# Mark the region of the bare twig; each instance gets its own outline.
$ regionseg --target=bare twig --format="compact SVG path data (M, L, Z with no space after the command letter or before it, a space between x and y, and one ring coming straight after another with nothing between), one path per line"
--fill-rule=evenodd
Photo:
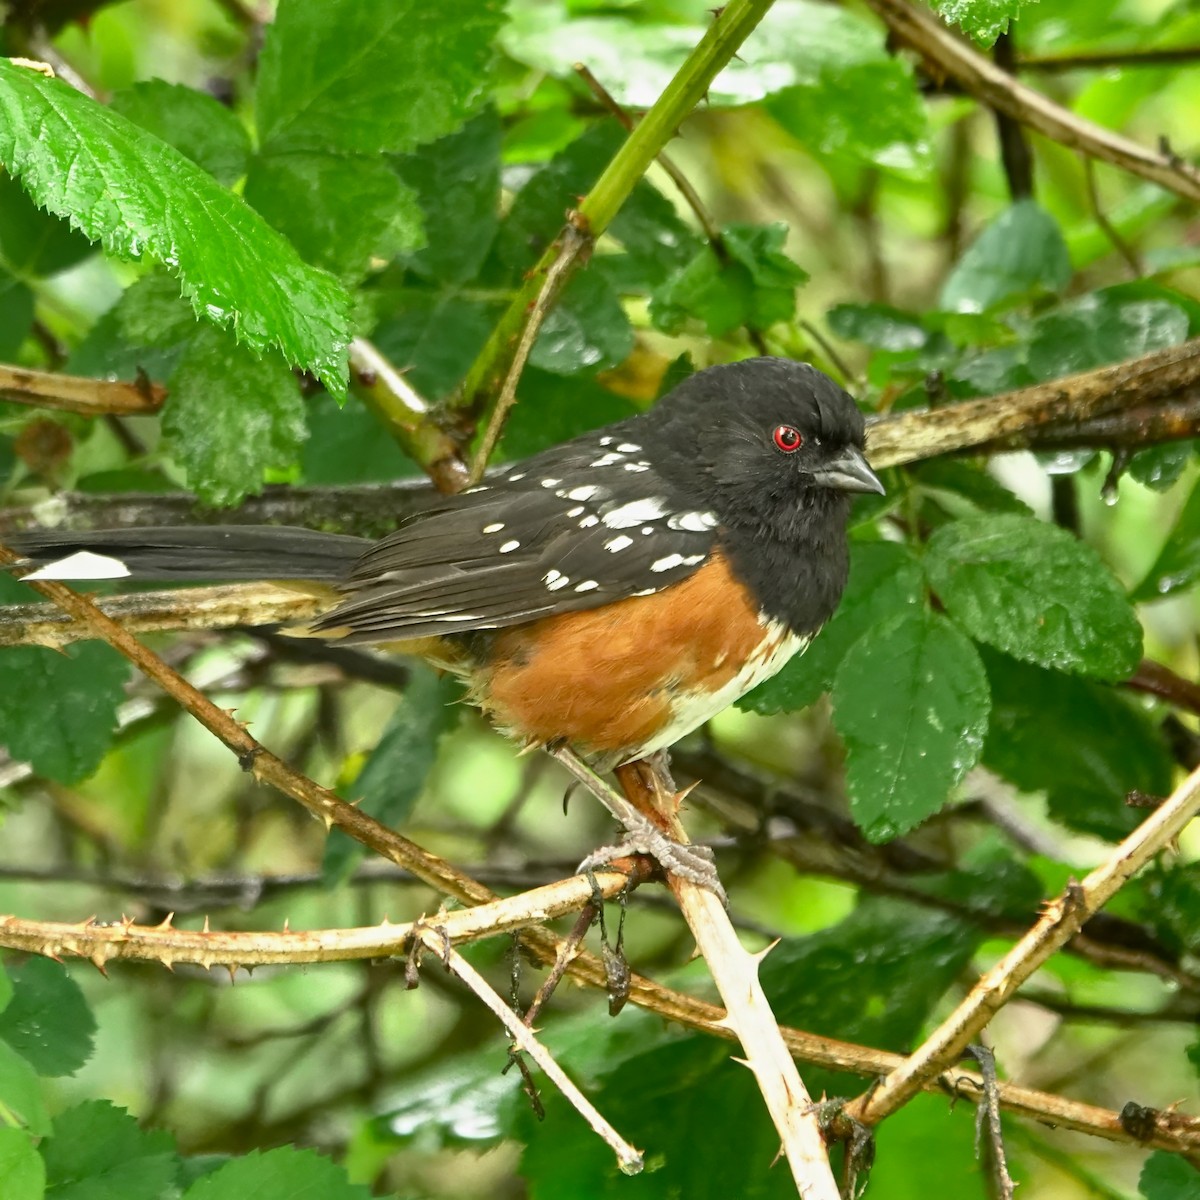
M99 967L118 960L155 961L171 966L182 964L244 968L266 965L331 962L403 955L413 935L421 931L421 922L390 923L358 928L273 932L211 931L206 920L204 930L180 929L168 920L157 926L139 925L127 918L117 923L98 923L93 919L78 923L47 922L0 915L0 947L59 958L84 957ZM544 922L583 908L597 895L610 899L628 886L627 876L615 870L595 873L595 888L588 877L574 876L507 898L438 915L437 931L453 944L475 941Z
M1179 675L1163 664L1149 659L1143 659L1131 677L1123 684L1132 690L1156 696L1179 708L1200 715L1200 684Z
M1052 140L1112 164L1194 201L1200 201L1200 171L1163 153L1152 151L1070 112L1009 75L1005 70L988 60L926 10L906 0L866 0L882 18L898 41L912 48L930 64L934 76L951 78L965 91L998 111L1003 112Z
M1031 974L1080 930L1085 921L1109 900L1125 882L1180 833L1200 808L1200 770L1189 775L1168 801L1158 808L1079 884L1070 884L1063 894L1048 905L1042 918L979 982L937 1030L897 1070L892 1072L869 1094L855 1102L853 1116L873 1125L907 1102L922 1086L924 1081L948 1068Z
M10 401L35 407L74 412L90 416L144 414L159 411L168 393L163 386L146 380L130 382L102 380L0 364L0 395Z
M993 1051L982 1045L968 1046L964 1054L975 1059L979 1066L985 1089L984 1099L977 1105L975 1146L977 1157L983 1153L983 1139L986 1133L989 1156L995 1183L995 1194L1001 1200L1014 1200L1014 1183L1008 1170L1000 1112L998 1080Z
M509 412L516 401L516 393L520 378L546 316L556 300L575 265L587 257L594 243L585 222L574 213L560 236L558 252L545 271L542 284L525 318L501 388L470 470L468 483L473 485L481 479L501 433Z

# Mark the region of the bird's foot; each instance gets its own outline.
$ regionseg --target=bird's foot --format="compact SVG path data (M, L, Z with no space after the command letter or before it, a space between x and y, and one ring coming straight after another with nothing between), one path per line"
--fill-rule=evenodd
M649 856L666 872L704 888L718 897L726 905L727 897L716 870L713 853L708 847L679 843L669 838L646 819L644 824L626 831L627 836L621 843L598 848L581 863L578 869L579 873L593 871L622 858L638 855Z

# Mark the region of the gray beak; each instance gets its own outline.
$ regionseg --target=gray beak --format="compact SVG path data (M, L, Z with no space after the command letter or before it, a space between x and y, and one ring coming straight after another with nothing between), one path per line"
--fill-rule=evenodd
M870 493L885 494L885 488L868 464L862 452L853 447L848 447L830 459L820 468L811 474L816 483L822 486L854 493Z

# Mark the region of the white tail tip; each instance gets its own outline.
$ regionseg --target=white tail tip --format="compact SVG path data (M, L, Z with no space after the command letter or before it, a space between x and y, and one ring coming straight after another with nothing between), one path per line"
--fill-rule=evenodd
M24 576L24 580L67 581L114 579L129 577L131 573L125 563L116 558L88 551L79 551L65 558L44 565L37 570Z

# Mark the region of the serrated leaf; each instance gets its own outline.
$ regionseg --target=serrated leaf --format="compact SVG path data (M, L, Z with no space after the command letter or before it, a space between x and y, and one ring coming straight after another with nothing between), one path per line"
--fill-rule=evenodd
M278 346L289 362L314 372L331 391L344 395L347 375L349 297L333 278L304 264L291 246L249 207L189 159L129 121L58 81L0 58L0 162L21 181L37 203L65 218L111 253L131 259L147 255L171 268L199 316L236 331L239 339L256 352Z
M246 173L251 147L249 133L233 111L205 93L180 84L171 84L159 78L139 82L114 94L109 103L110 108L172 146L205 170L224 186L231 186Z
M135 281L124 292L112 311L121 337L132 345L165 348L177 346L195 336L200 327L190 307L179 294L178 287L165 270L156 270Z
M35 205L25 190L11 175L0 175L0 266L10 275L25 282L54 274L75 265L94 251L92 244L64 220Z
M31 1064L4 1041L0 1038L0 1112L7 1112L34 1137L42 1137L50 1132L50 1122L45 1106L38 1077ZM10 1123L6 1117L5 1124Z
M283 1147L265 1152L256 1151L229 1162L192 1184L184 1196L184 1200L244 1200L252 1195L255 1200L370 1200L370 1189L349 1182L343 1169L315 1151Z
M251 164L244 198L290 241L308 262L325 268L350 284L363 278L373 258L386 260L403 251L413 251L426 241L416 194L402 182L389 162L379 157L308 151L261 154Z
M29 762L37 774L65 783L75 783L91 774L109 749L116 726L116 708L124 697L124 686L129 676L129 664L107 645L90 641L72 646L61 652L39 647L12 647L0 651L0 741L15 760ZM4 588L4 598L33 598L28 588Z
M391 828L403 824L423 790L437 756L440 738L460 720L462 692L460 684L425 667L413 666L409 683L387 728L350 790L361 810ZM335 829L328 839L323 869L327 883L341 882L365 854L362 846Z
M867 632L851 647L836 672L832 693L834 723L846 746L846 777L853 817L871 841L885 841L900 835L940 809L950 793L979 758L987 728L990 702L986 675L973 645L944 616L916 607Z
M1163 546L1146 576L1133 591L1131 598L1136 602L1158 599L1190 586L1200 578L1200 483L1193 488L1172 527Z
M184 352L169 380L169 393L162 415L164 446L187 471L189 484L207 504L229 505L261 490L266 469L292 467L307 435L304 407L296 380L278 356L256 357L219 330L202 327Z
M13 970L14 993L10 1004L0 1012L0 1037L26 1058L42 1077L73 1075L91 1056L96 1023L79 986L62 965L36 956Z
M992 712L982 762L1026 793L1046 792L1052 816L1073 828L1110 839L1122 837L1145 815L1125 804L1127 794L1135 789L1150 795L1165 795L1171 790L1173 763L1161 734L1143 711L1110 687L1075 676L1034 666L984 648L982 654L992 692Z
M102 1099L82 1103L61 1113L53 1122L53 1135L44 1146L48 1189L57 1200L161 1200L175 1184L181 1162L172 1137L164 1131L144 1132L129 1113Z
M43 1161L26 1133L19 1129L0 1127L0 1195L7 1200L43 1200L45 1192L45 1173Z
M499 223L501 127L497 111L490 107L466 123L463 128L397 160L396 167L401 178L415 191L424 217L427 245L406 257L409 266L420 275L445 283L460 284L475 278L494 239Z
M844 595L833 618L818 634L804 654L792 659L776 676L766 681L736 702L739 708L764 714L792 711L809 706L831 687L838 667L850 647L871 628L922 602L925 578L920 564L906 546L884 542L852 542L850 575Z
M479 106L492 57L491 41L503 20L502 0L448 0L433 6L413 0L361 0L338 4L323 0L284 0L267 30L257 78L256 111L260 142L266 151L305 150L374 153L384 150L403 152L453 131Z
M941 308L957 312L981 313L1030 294L1061 291L1071 279L1072 270L1067 247L1056 221L1032 200L1022 200L1014 204L985 228L963 255L944 283L940 298Z
M808 274L782 251L788 228L780 222L762 227L738 223L726 227L722 230L730 258L723 262L711 246L704 246L689 264L666 281L652 296L650 310L655 325L667 332L680 332L690 317L702 320L711 336L722 337L740 326L762 330L794 316L796 289L808 279Z
M556 374L571 375L584 371L595 372L617 366L627 358L634 346L633 329L618 297L605 279L595 272L583 271L572 278L555 304L547 314L529 357L531 366Z
M944 19L961 27L966 33L984 46L991 46L1000 35L1008 31L1011 22L1017 18L1022 8L1036 0L931 0L933 6Z
M1162 1151L1156 1151L1147 1158L1139 1178L1139 1192L1147 1200L1200 1200L1200 1171L1181 1155Z
M930 582L952 617L973 637L1019 659L1047 667L1114 679L1126 678L1135 668L1142 653L1142 629L1121 587L1095 551L1063 529L1016 513L969 517L944 526L931 537L925 563Z

